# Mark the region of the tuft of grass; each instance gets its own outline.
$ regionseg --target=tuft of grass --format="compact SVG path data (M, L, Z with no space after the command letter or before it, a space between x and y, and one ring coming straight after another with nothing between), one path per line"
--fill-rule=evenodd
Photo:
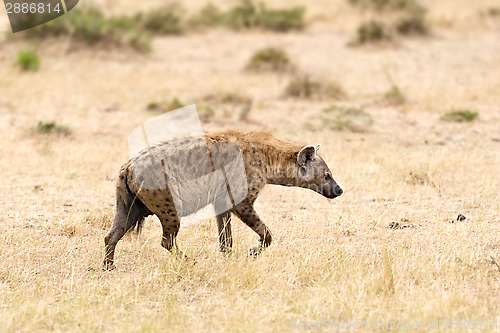
M222 12L219 8L210 3L203 7L199 13L191 18L190 23L195 26L225 26L237 30L258 28L272 31L283 32L287 32L293 30L302 30L305 26L305 22L304 18L305 10L303 7L296 7L289 9L268 9L264 3L257 4L251 0L240 0L238 4L226 12Z
M453 110L449 112L448 112L441 117L441 120L445 121L456 122L472 122L476 120L479 116L479 113L468 109L456 109L458 110Z
M415 8L421 7L416 0L347 0L349 4L360 7L377 10L378 11L398 11L411 10Z
M406 13L403 17L399 19L395 26L397 32L402 35L424 35L428 34L429 30L428 25L425 19L425 11L422 7L418 7Z
M377 42L387 41L392 39L392 37L387 26L383 23L379 21L374 20L370 20L370 21L362 23L357 30L357 35L356 39L354 43L359 45L362 44Z
M156 111L165 112L173 110L184 107L185 103L181 102L178 97L175 97L168 101L151 101L146 105L146 109L149 111Z
M207 3L200 11L200 12L189 19L189 25L196 27L200 27L220 26L224 25L224 13L216 6L212 3Z
M71 130L66 126L57 124L58 123L52 122L47 122L39 121L37 125L36 130L38 133L47 134L54 134L67 135L71 134Z
M257 51L257 52L253 54L246 67L246 69L253 71L271 71L282 72L287 70L291 68L291 65L289 57L285 50L281 48L273 47L267 47Z
M311 97L319 91L321 86L319 83L311 80L306 76L297 76L289 82L288 86L286 87L285 94L290 97L307 98Z
M340 99L346 97L346 94L343 88L338 83L334 82L330 82L324 83L316 81L311 80L308 76L296 76L290 81L285 90L285 95L290 97L303 98L325 98Z
M487 12L489 16L496 17L500 16L500 7L492 7L490 8L489 8Z
M407 178L408 183L414 185L429 185L434 184L430 175L429 172L425 171L410 171Z
M397 85L393 85L384 95L384 101L390 105L391 105L395 106L404 104L406 101L406 99L404 95Z
M335 105L324 109L323 113L320 117L324 125L334 130L341 131L362 132L366 132L373 123L373 118L361 108L335 106Z
M46 38L62 36L69 36L74 40L82 42L89 45L103 45L122 46L126 45L140 52L146 52L150 51L150 36L144 28L139 16L133 17L119 16L121 17L107 17L99 7L92 5L90 6L80 6L71 11L64 19L56 19L39 26L26 32L26 36L30 38Z
M281 32L286 32L292 30L301 30L305 27L304 18L305 9L302 7L297 7L287 10L283 9L275 10L264 9L261 14L259 21L259 26L268 30L276 31Z
M41 62L39 57L36 51L34 50L20 50L18 53L17 60L17 64L22 70L27 71L35 71L39 69Z
M154 34L179 34L183 32L180 16L180 8L173 6L165 6L167 7L157 8L152 10L146 13L137 14L136 19L141 27L145 30L150 32Z

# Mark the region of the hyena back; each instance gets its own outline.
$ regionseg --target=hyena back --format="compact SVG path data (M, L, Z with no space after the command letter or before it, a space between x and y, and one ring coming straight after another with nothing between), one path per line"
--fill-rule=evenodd
M322 158L317 155L318 145L302 146L277 139L267 132L251 132L227 131L218 133L206 134L204 138L195 137L170 140L146 148L123 165L118 176L116 189L117 207L114 221L110 231L105 238L106 252L104 262L105 268L113 268L114 252L117 243L126 232L135 228L140 230L144 217L155 214L161 222L163 235L161 246L181 257L182 253L178 248L175 241L180 225L180 218L191 214L209 204L213 204L217 213L220 250L224 252L230 251L232 246L231 223L231 213L235 214L260 236L259 244L251 250L251 254L257 254L271 243L272 239L271 233L255 211L253 205L263 187L267 184L301 187L310 189L332 199L342 194L342 190L333 178L330 170ZM237 167L227 167L237 156L241 156L244 170L243 179ZM221 167L225 168L224 177L202 177ZM232 184L230 191L230 201L225 197L220 195L227 187L227 183Z

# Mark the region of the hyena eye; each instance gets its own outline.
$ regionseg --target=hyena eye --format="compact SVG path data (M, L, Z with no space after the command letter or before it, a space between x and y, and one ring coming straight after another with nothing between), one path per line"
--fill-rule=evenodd
M325 176L325 180L328 181L332 180L332 178L331 174L327 173Z

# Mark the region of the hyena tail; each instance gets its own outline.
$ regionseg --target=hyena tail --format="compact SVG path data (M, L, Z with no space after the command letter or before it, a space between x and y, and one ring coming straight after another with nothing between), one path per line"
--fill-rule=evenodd
M123 221L122 222L126 232L132 231L136 229L138 234L141 231L145 217L146 217L152 214L140 200L136 193L133 193L127 184L129 168L124 166L120 172L117 182L116 190L117 204L117 216L120 215Z

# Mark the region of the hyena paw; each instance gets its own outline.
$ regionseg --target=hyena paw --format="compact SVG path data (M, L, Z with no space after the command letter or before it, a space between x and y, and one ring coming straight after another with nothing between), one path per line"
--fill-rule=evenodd
M116 269L116 267L112 261L111 262L109 261L104 261L103 266L103 270L106 271L110 271Z
M249 255L253 257L255 257L261 254L263 248L259 244L259 246L252 247L249 251Z

